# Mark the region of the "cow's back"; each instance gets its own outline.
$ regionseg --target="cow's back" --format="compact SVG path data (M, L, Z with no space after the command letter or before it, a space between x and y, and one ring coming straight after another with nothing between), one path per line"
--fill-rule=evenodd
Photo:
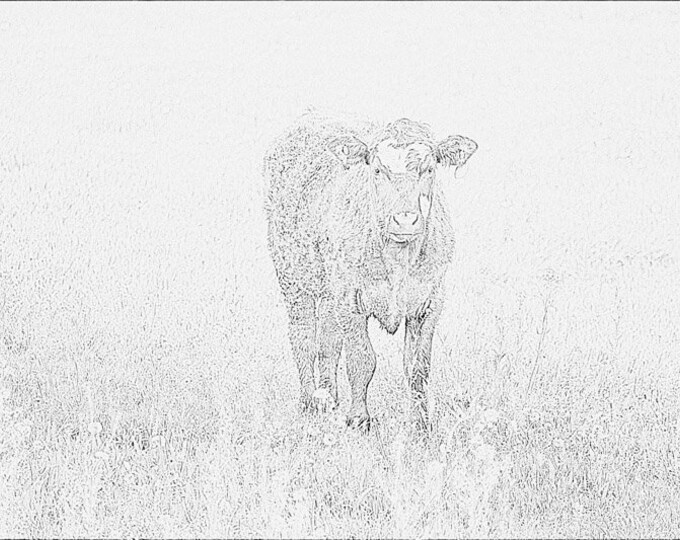
M318 296L323 292L324 274L319 245L321 222L317 204L326 189L337 179L340 164L328 149L327 144L330 138L343 134L356 132L341 124L326 121L317 117L306 117L301 120L286 133L275 141L264 160L264 174L267 185L266 207L268 222L268 243L280 283L284 291L294 293L302 291Z

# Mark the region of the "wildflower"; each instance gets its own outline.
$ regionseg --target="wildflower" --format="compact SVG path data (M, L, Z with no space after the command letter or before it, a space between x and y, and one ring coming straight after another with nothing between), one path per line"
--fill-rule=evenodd
M489 409L485 411L484 412L482 416L482 422L486 424L492 424L496 422L499 418L499 412L493 409Z
M476 447L473 451L474 455L481 461L486 462L490 462L494 459L495 455L495 449L492 445L484 443Z
M321 431L318 426L314 425L310 425L307 429L307 434L311 437L316 437L320 435Z
M98 459L100 459L104 461L108 461L109 457L108 454L102 451L98 451L93 455Z
M32 420L26 419L16 424L16 429L20 435L23 439L28 438L31 432L32 424Z
M303 489L297 489L292 492L292 497L293 499L296 503L305 500L306 496L305 490Z
M538 424L540 420L540 416L538 412L536 411L531 411L528 416L528 421L529 419L530 424L534 425L534 426Z
M553 440L553 445L557 450L564 448L565 444L565 443L561 438L557 437Z
M318 388L313 394L313 398L314 398L321 401L331 401L332 397L330 393L327 389L323 388Z
M437 461L431 461L427 466L427 477L430 481L440 478L445 468L443 464Z
M331 422L335 427L342 430L343 429L347 427L346 424L346 419L344 415L339 413L335 414ZM679 430L680 432L680 427Z
M323 441L324 445L329 446L335 445L336 439L337 441L336 436L332 433L326 433L324 436Z
M313 397L317 404L318 408L322 411L327 412L331 411L334 407L335 401L331 394L327 389L323 388L319 388L314 392Z
M535 451L534 454L534 458L535 464L539 467L540 467L545 464L546 460L545 456L539 451Z
M152 437L151 437L150 441L152 445L152 446L157 447L155 446L165 447L166 442L165 438L161 435L156 435Z
M102 430L102 426L100 422L94 421L95 422L91 422L88 426L88 431L93 435L98 435Z
M481 435L477 434L475 435L474 435L470 441L470 445L473 449L479 447L484 444L484 441Z
M489 463L484 472L483 476L487 489L490 489L498 483L502 470L501 465L496 461L492 461L494 462Z

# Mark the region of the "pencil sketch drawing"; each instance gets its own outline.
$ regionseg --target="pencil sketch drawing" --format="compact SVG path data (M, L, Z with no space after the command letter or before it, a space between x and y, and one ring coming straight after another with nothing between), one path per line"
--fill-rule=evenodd
M457 135L437 140L428 125L403 118L383 126L369 125L353 127L310 114L277 141L265 158L264 169L268 184L267 212L269 246L289 317L289 337L299 373L302 410L334 408L338 404L337 365L344 348L352 399L347 423L367 431L371 423L365 400L377 362L368 334L367 319L374 316L388 333L394 334L405 319L403 369L413 400L416 424L421 428L427 427L426 392L434 330L444 301L442 281L454 247L454 236L435 171L440 167L462 167L478 147L470 138ZM318 390L315 378L315 364L318 358Z
M680 2L373 2L0 2L0 538L396 538L680 538Z

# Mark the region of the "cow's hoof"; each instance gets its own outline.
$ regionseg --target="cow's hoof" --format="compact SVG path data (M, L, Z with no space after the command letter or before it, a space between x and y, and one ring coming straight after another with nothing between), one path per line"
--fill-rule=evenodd
M357 430L362 433L368 433L370 429L371 425L371 421L370 417L366 415L360 416L352 416L348 417L346 422L349 427Z
M336 400L330 390L323 388L318 388L314 393L312 397L316 408L316 411L322 413L330 412L336 409L338 405Z
M314 414L331 412L337 408L338 404L329 391L325 389L317 389L312 396L301 398L301 409L303 413Z
M304 396L300 398L300 402L299 406L300 410L303 414L310 414L315 412L314 401L313 396Z

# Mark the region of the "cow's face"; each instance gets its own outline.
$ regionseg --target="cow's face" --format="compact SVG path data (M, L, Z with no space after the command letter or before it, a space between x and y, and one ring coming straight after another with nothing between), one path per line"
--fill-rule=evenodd
M374 209L378 214L385 239L400 245L406 245L423 235L430 215L437 165L462 166L477 148L475 141L459 136L450 137L438 144L427 141L397 141L387 138L370 149L362 142L351 135L332 140L330 148L346 168L360 167L362 174L371 185L372 198L375 204Z
M397 145L387 140L378 144L369 155L367 164L369 169L377 211L382 213L383 225L382 229L388 240L401 244L406 244L423 234L430 212L436 161L431 147L423 143L416 143L405 145Z

